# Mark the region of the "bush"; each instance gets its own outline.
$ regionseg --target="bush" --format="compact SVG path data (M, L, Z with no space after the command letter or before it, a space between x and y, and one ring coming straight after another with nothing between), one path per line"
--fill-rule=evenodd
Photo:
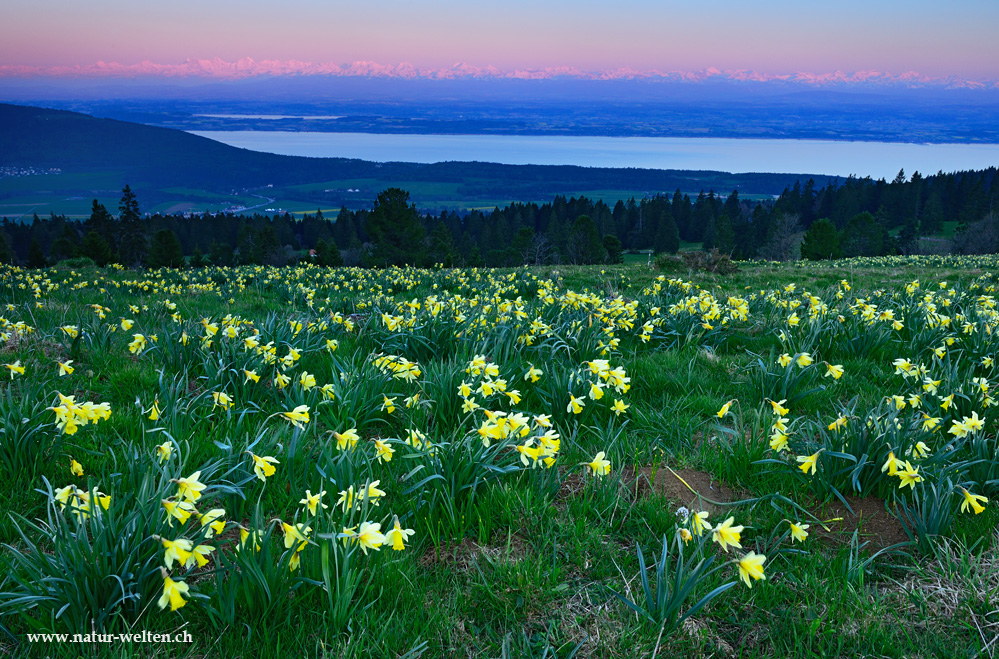
M95 261L88 257L74 257L76 258L65 259L58 262L55 267L67 269L79 269L93 267L97 267Z
M655 268L664 272L702 271L726 275L739 270L728 254L720 253L717 248L710 251L699 251L683 252L677 255L661 254L654 261Z

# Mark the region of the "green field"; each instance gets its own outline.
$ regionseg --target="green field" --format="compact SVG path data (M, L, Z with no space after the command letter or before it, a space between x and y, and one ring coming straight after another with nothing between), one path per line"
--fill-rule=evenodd
M625 265L504 270L325 269L311 266L149 271L2 268L0 496L0 648L13 656L94 657L623 657L720 656L761 657L977 657L991 652L999 593L995 380L997 257L897 257L791 264L743 263L735 273L657 272L637 253ZM164 645L29 642L29 632L92 632L189 632L192 641Z
M332 204L320 194L327 190L345 193L343 201L350 208L367 207L383 189L397 186L410 192L412 200L420 209L465 211L472 210L488 211L515 203L548 203L552 198L545 196L530 198L469 195L462 189L467 185L496 183L487 179L470 179L465 183L431 182L412 180L386 180L370 178L333 180L278 188L262 188L247 192L227 194L188 187L171 187L137 190L143 212L163 213L216 212L237 206L254 207L246 213L264 213L266 208L280 209L299 216L321 208L326 216L336 215L342 203ZM42 216L56 213L79 219L89 217L92 199L96 198L109 209L116 209L122 183L120 175L112 173L25 176L0 179L0 217L14 218L35 212ZM579 190L566 191L565 197L583 196L613 206L620 200L641 199L650 193L645 190ZM760 195L744 195L748 200ZM266 198L275 201L263 204ZM349 188L357 192L346 193Z

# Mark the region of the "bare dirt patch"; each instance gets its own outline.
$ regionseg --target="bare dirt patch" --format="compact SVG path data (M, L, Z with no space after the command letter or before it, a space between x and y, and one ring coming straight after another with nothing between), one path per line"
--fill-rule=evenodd
M829 503L818 516L823 520L832 533L827 533L820 528L814 530L821 536L829 538L836 536L848 541L855 530L859 532L858 536L861 542L869 541L872 547L883 548L909 540L900 521L888 512L884 501L875 497L860 498L847 496L847 501L852 509L852 513L838 500Z
M651 467L643 467L635 470L633 474L636 484L636 492L639 497L648 496L653 493L661 495L681 505L714 513L721 507L713 503L724 504L739 501L742 497L731 488L706 472L690 469L675 470L660 466L654 473Z

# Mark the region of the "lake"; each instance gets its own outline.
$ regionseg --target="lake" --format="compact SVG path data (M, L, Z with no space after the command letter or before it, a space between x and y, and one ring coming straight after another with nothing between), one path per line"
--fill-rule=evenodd
M903 168L908 175L918 170L922 175L999 166L999 144L925 144L808 140L573 136L390 134L262 131L190 131L201 136L246 149L295 156L354 158L379 162L391 161L429 163L444 161L476 161L515 164L565 165L723 171L736 173L763 172L869 176L891 180Z

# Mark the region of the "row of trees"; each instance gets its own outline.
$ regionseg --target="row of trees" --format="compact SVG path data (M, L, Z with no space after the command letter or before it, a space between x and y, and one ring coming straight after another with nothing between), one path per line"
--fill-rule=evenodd
M142 216L134 192L126 185L115 217L95 199L90 217L81 223L57 215L27 223L4 221L0 226L0 259L35 266L77 256L87 256L99 264L115 261L130 265L177 265L189 257L191 262L284 264L312 249L311 260L328 265L434 264L504 266L560 262L583 263L615 262L625 249L675 253L683 242L698 243L740 259L757 258L784 259L796 256L798 243L805 259L912 252L926 247L922 237L941 234L946 220L956 220L960 229L952 247L959 252L999 250L977 236L993 230L992 208L999 208L999 177L995 168L983 171L906 177L903 171L891 182L851 178L816 189L812 180L792 186L774 200L744 199L736 190L724 198L709 190L692 197L679 191L609 204L581 197L556 196L549 204L516 203L490 211L419 213L406 192L394 187L379 193L371 209L341 210L333 222L319 212L297 219L289 215Z

